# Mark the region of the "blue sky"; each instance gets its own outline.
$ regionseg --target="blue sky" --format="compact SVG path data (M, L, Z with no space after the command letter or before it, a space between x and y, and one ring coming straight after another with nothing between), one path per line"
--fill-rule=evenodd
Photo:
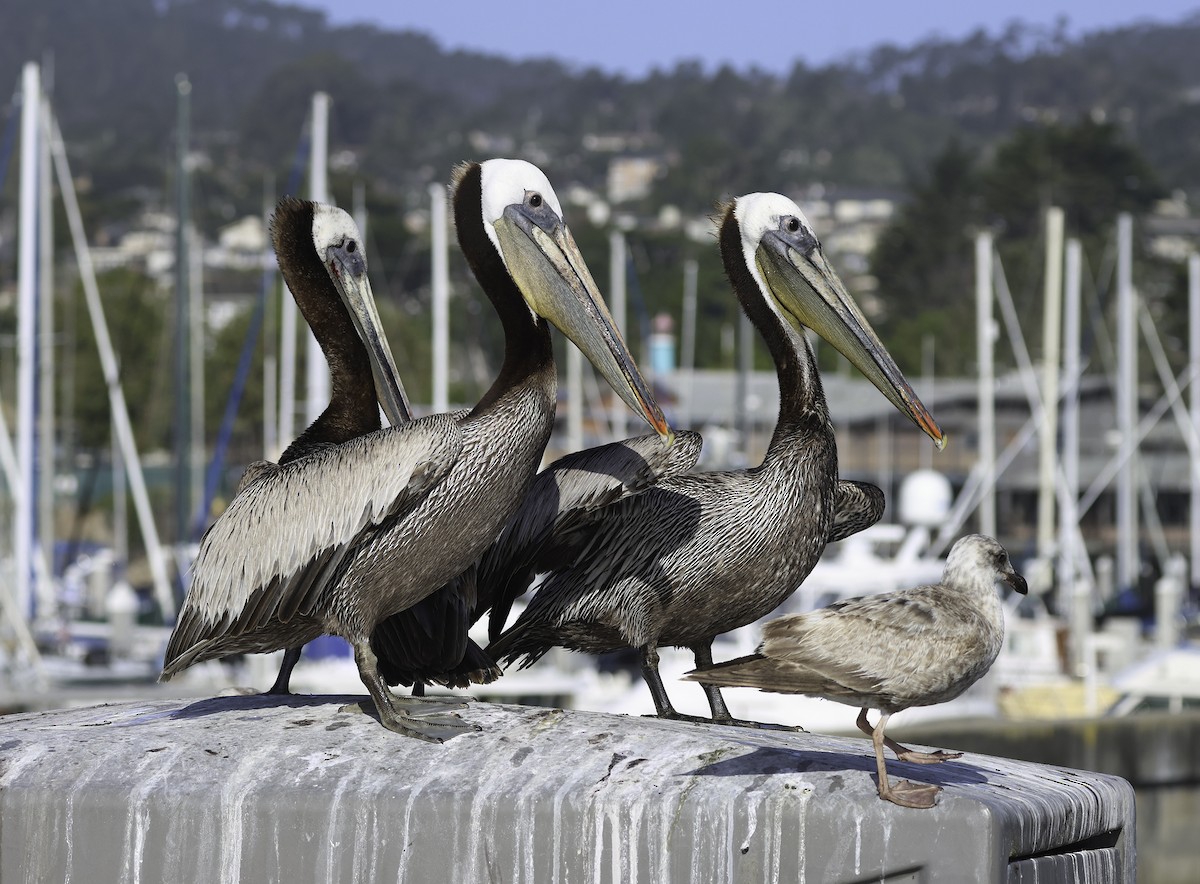
M1112 0L1072 0L1065 2L1026 0L980 3L969 0L899 0L856 2L852 0L733 0L727 3L638 0L595 0L591 3L458 0L411 2L406 0L294 0L301 5L324 9L334 23L369 22L394 28L412 28L431 34L445 47L481 50L516 58L552 56L576 65L593 65L634 76L691 57L713 65L728 61L743 69L753 63L769 71L786 71L797 57L816 65L887 42L908 45L928 36L961 37L982 26L995 33L1013 19L1049 26L1065 15L1072 34L1142 21L1172 22L1200 9L1200 0L1150 0L1134 4Z

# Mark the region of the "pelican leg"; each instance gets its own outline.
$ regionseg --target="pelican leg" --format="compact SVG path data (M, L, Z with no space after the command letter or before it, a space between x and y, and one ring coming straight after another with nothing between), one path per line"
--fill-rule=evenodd
M871 735L876 758L880 798L902 806L921 809L934 807L936 795L942 790L940 786L929 784L916 784L906 780L898 781L894 786L889 783L883 751L885 742L884 729L891 714L882 712L879 722L873 730ZM863 708L858 719L865 723L867 709Z
M302 654L302 646L286 649L277 677L273 685L264 694L269 695L291 695L289 686L291 673Z
M369 639L353 642L355 659L361 678L373 701L381 723L385 728L403 735L431 742L441 743L459 734L479 730L475 725L466 724L458 715L450 714L416 716L399 708L394 697L378 670L378 661L369 644ZM431 704L430 713L435 711Z
M719 686L705 683L701 683L711 709L713 722L724 725L751 728L806 732L802 727L752 721L734 718L729 711L723 699ZM710 643L697 645L690 648L694 656L697 670L711 667L713 663Z
M412 697L420 698L425 696L425 683L419 680L415 680L412 686Z
M709 703L713 721L722 724L731 724L735 723L723 699L719 686L701 683ZM712 666L711 642L691 647L697 669L704 669Z
M909 749L890 738L884 737L884 745L896 754L898 759L906 762L920 764L934 764L962 757L962 753L939 750L933 753L927 753ZM873 737L873 730L867 720L867 709L863 708L856 723L859 729L869 737Z
M641 648L641 665L643 676L651 693L656 709L656 713L659 717L671 719L680 718L670 701L658 670L659 657L656 646L646 645Z

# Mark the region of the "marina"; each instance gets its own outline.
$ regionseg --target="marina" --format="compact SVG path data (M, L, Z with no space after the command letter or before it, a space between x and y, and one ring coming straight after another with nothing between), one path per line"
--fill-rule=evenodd
M1037 294L999 229L971 231L973 299L973 376L941 376L930 332L922 372L903 375L865 317L887 315L886 290L847 291L833 267L857 267L852 254L821 250L857 230L815 191L744 196L676 227L723 260L739 301L721 321L721 358L698 359L698 258L652 267L683 284L678 304L654 304L642 289L659 217L620 215L569 178L556 189L531 161L494 159L421 175L405 215L405 258L425 300L382 312L421 329L422 381L407 388L370 288L394 242L375 230L364 183L354 179L354 214L333 207L330 94L311 92L286 189L315 201L277 201L264 184L264 214L235 219L212 241L194 223L191 81L177 78L173 205L115 246L90 230L85 183L38 63L24 64L8 125L16 193L12 347L0 356L0 528L0 880L443 880L1190 881L1200 868L1186 821L1200 816L1200 252L1164 218L1117 212L1088 240L1062 208L1039 205ZM831 661L872 685L822 692L792 670L811 640L779 652L782 625L834 621L929 595L954 610L947 560L956 542L976 533L1011 560L991 610L993 574L977 579L997 648L959 673L935 604L829 639ZM144 445L143 407L113 336L109 272L143 273L174 306L169 349L153 408L169 407L169 443ZM55 278L67 272L79 283L72 342L93 342L109 421L107 446L77 446L76 404L59 402L67 354ZM897 702L880 700L898 622L928 648L913 679L951 668L954 686ZM1168 294L1139 280L1139 257L1169 240L1184 250ZM212 353L221 316L246 323L243 340L224 354L233 383L213 391ZM261 279L261 291L222 301L204 287L225 272ZM740 660L741 679L687 680ZM205 422L214 395L225 407L220 427ZM871 747L867 709L886 710ZM870 675L865 634L883 667ZM1168 298L1187 324L1165 317Z

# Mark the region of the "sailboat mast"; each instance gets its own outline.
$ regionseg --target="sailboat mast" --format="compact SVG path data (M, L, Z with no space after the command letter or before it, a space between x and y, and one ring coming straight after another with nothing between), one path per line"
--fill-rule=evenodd
M17 441L16 448L19 488L14 489L14 574L15 598L19 617L28 618L31 612L32 590L31 576L33 538L35 350L37 291L38 138L41 95L40 70L36 63L28 63L23 67L20 155L18 275L18 300Z
M40 553L37 560L42 566L37 569L38 581L39 616L52 614L55 601L52 572L54 557L55 527L55 396L54 271L52 189L52 170L50 158L50 128L49 83L44 83L39 108L40 123L38 168L39 176L38 239L39 243L38 388L38 433L37 534Z
M1135 489L1137 432L1137 375L1136 352L1137 320L1135 294L1132 282L1132 217L1123 212L1118 218L1117 233L1117 310L1116 321L1117 347L1116 424L1120 434L1123 455L1127 454L1119 468L1116 486L1117 535L1116 542L1116 576L1118 590L1127 590L1135 584L1138 576L1138 536L1137 497Z
M431 397L432 412L441 414L449 410L448 397L449 301L448 255L448 222L447 199L445 188L438 184L430 184L429 189L431 204L430 223L431 227L432 295L432 371L433 377Z
M1191 254L1188 263L1189 342L1190 409L1190 419L1192 427L1200 427L1200 254ZM1190 464L1191 490L1190 560L1192 587L1200 586L1200 459L1193 457Z
M181 73L176 78L177 97L176 160L176 208L177 212L175 270L176 311L175 318L175 413L174 417L176 542L182 544L187 541L190 527L192 459L191 455L190 350L189 322L191 313L189 292L191 268L188 256L190 212L190 178L188 166L190 115L190 83L186 75Z
M1053 555L1055 543L1055 479L1057 460L1057 446L1063 257L1064 215L1062 208L1050 207L1046 212L1046 243L1044 287L1043 360L1042 401L1045 415L1041 426L1039 440L1039 481L1037 539L1037 555L1047 563Z
M330 98L326 92L316 92L312 97L312 150L310 162L309 191L310 200L325 203L329 202L328 175L328 126ZM316 420L328 405L330 398L330 378L328 366L313 333L308 329L305 362L306 390L306 423L310 424Z
M979 532L993 537L996 532L996 511L994 485L996 453L995 449L994 372L993 356L995 333L993 314L993 273L992 234L983 231L976 236L975 253L977 317L979 454L981 498L978 509Z

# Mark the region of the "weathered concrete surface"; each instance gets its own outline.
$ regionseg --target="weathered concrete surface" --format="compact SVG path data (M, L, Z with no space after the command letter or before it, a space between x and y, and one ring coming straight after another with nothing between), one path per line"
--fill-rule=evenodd
M895 729L896 739L935 740L976 752L1055 765L1078 766L1122 777L1136 789L1138 877L1139 884L1195 884L1200 881L1200 712L1185 711L1178 713L1140 713L1129 717L1041 722L954 721Z
M976 756L934 766L890 764L892 774L945 786L933 810L904 809L878 800L871 749L867 740L727 728L525 707L473 704L462 715L484 729L439 746L393 736L366 715L337 711L349 697L227 697L194 702L154 701L0 718L0 877L1 881L278 881L550 882L975 881L1133 881L1133 792L1115 777Z

